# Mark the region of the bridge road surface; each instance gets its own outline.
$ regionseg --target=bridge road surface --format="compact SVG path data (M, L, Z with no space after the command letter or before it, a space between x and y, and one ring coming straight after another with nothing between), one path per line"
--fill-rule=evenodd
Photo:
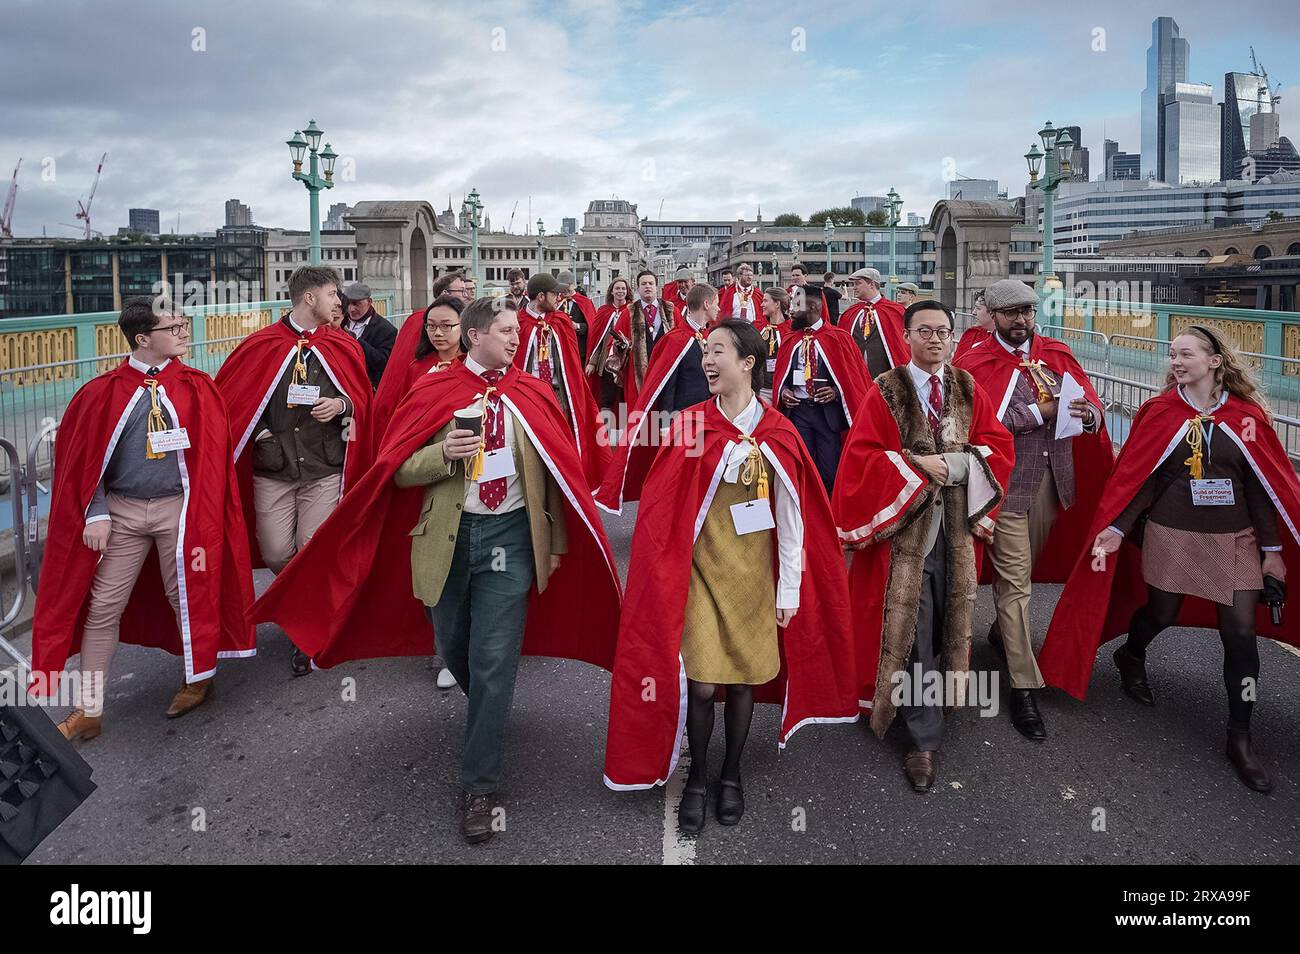
M972 862L977 863L1296 863L1300 853L1300 659L1272 641L1261 640L1261 701L1255 712L1254 734L1278 780L1272 796L1251 793L1238 782L1223 753L1225 709L1219 640L1210 631L1163 633L1148 653L1159 705L1149 710L1123 697L1108 652L1100 657L1086 704L1053 690L1041 702L1050 738L1041 745L1024 740L1011 728L1004 703L996 719L964 711L950 724L936 789L924 797L911 792L900 770L905 741L897 731L878 742L864 724L805 727L778 753L778 708L757 706L743 767L748 809L739 827L724 829L711 818L698 839L677 835L674 822L681 777L665 791L613 793L601 783L609 675L585 664L525 658L520 669L506 753L503 787L506 829L486 845L466 846L458 833L458 771L465 700L458 690L439 692L432 659L367 660L293 680L288 672L289 644L277 626L265 625L256 659L224 661L210 702L185 717L169 722L162 713L179 683L177 659L123 645L111 681L105 735L81 746L100 788L30 859L37 863L554 863ZM976 606L974 668L993 668L994 656L983 636L994 616L987 586ZM635 505L606 523L625 574ZM1038 587L1033 600L1034 626L1040 640L1059 587ZM718 717L711 760L714 778L722 761L722 717ZM355 677L357 701L341 701L341 679ZM207 830L194 830L199 808ZM259 592L270 581L258 571Z

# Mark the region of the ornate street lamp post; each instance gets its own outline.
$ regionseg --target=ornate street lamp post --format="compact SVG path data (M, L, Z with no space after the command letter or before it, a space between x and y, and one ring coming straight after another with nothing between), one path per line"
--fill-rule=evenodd
M545 271L545 262L544 258L545 250L545 231L543 221L540 216L536 223L538 239L537 241L538 247L538 272L539 274Z
M826 250L826 272L832 272L831 253L831 244L835 231L835 227L828 215L825 220L824 231Z
M481 221L480 214L483 207L477 189L473 189L468 197L462 203L462 214L468 221L471 234L471 274L477 287L481 283L480 266L479 231Z
M887 194L889 213L890 243L889 274L887 286L887 297L893 301L898 280L896 272L896 229L899 219L899 211L903 203L900 195L892 187Z
M1045 311L1051 294L1062 287L1054 272L1054 197L1059 184L1071 178L1070 158L1074 144L1068 131L1055 129L1050 121L1038 133L1043 146L1041 152L1035 143L1025 155L1028 166L1031 187L1043 191L1043 226L1041 275L1037 284L1040 298L1040 311Z
M310 243L309 260L312 265L320 264L321 250L319 204L319 191L333 187L332 175L337 155L327 141L323 150L318 150L323 133L312 119L304 131L295 131L294 137L286 142L290 149L293 166L292 178L302 182L309 193L310 221ZM310 150L308 172L302 172L304 152Z

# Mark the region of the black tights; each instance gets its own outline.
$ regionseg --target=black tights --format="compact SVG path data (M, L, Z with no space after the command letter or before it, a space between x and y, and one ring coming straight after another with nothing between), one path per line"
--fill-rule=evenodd
M715 684L688 680L687 731L691 763L686 784L687 788L707 788L707 755L714 724L714 708ZM749 685L728 685L724 710L725 750L722 778L733 781L740 781L740 759L750 726L753 710L753 687Z
M1232 606L1217 604L1219 630L1224 651L1223 678L1228 697L1229 727L1248 730L1260 668L1256 636L1255 617L1260 591L1235 591ZM1146 648L1162 630L1174 623L1184 598L1184 594L1170 593L1148 585L1148 602L1133 613L1126 648L1140 658L1144 657Z

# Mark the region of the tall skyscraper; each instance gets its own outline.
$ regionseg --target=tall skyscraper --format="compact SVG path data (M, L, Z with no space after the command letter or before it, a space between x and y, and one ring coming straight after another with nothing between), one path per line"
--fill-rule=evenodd
M1152 43L1147 52L1147 83L1142 95L1141 176L1167 182L1164 167L1166 151L1165 142L1165 105L1173 100L1176 83L1186 83L1190 54L1188 42L1180 37L1178 25L1171 17L1159 17L1152 23Z
M1119 143L1115 140L1105 139L1103 145L1103 157L1102 178L1106 180L1111 179L1111 175L1112 161L1113 157L1119 153Z
M233 198L225 201L225 226L230 227L252 226L250 207Z
M1161 97L1167 100L1163 120L1164 157L1163 166L1163 180L1172 184L1208 183L1220 180L1220 121L1221 107L1214 102L1212 85L1206 84L1180 83L1175 84L1173 95Z
M1225 74L1221 121L1221 178L1226 180L1243 178L1243 164L1249 152L1266 150L1277 137L1273 136L1269 141L1256 142L1251 138L1252 116L1275 113L1267 75L1261 67L1258 73L1229 72Z
M1062 126L1063 131L1068 131L1073 142L1073 146L1070 160L1072 173L1071 178L1076 181L1089 181L1090 177L1089 160L1089 150L1082 145L1082 135L1080 126Z

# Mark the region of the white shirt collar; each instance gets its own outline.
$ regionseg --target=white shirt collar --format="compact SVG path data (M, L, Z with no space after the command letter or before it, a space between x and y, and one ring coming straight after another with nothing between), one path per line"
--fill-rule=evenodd
M814 324L807 326L803 330L816 332L816 331L820 330L823 324L823 319L819 318Z
M907 366L918 393L924 402L929 396L929 384L931 373L922 369L911 360ZM942 366L936 373L939 379L941 394L943 389L944 370Z
M373 312L369 312L361 319L352 319L349 315L348 322L350 327L365 327L372 316Z
M1211 414L1223 406L1229 398L1229 393L1225 390L1221 393L1216 403L1210 408L1203 411L1186 395L1184 385L1178 385L1177 390L1179 395L1189 406L1198 411Z
M288 316L288 320L292 328L300 334L304 334L309 336L314 334L318 330L320 326L316 328L308 329L301 326L293 319L292 312Z
M722 478L728 483L734 484L738 479L741 468L751 451L751 446L748 441L740 441L730 444L727 453L727 461ZM756 395L731 423L744 435L751 435L761 418L763 411ZM715 398L715 404L723 414L719 399Z
M994 334L997 341L1006 350L1011 353L1027 356L1029 351L1030 339L1027 338L1020 346L1014 346L1004 340L999 333L995 332Z
M476 375L480 376L489 369L479 363L466 353L464 360L465 367ZM499 369L503 371L508 370L508 366L504 369Z
M545 317L544 314L535 310L531 301L529 301L526 307L526 313L537 319L541 319Z
M881 300L882 296L878 291L875 296L871 299L867 299L867 304L873 305Z
M689 325L694 331L701 331L705 328L705 324L698 324L688 311L686 318Z
M142 373L148 373L151 366L140 361L132 354L128 360L131 367ZM160 371L166 367L170 362L170 358L163 360L161 363L155 366Z
M756 394L749 403L737 416L731 423L744 434L752 434L755 427L761 415L761 405ZM715 398L715 403L722 413L720 398Z

